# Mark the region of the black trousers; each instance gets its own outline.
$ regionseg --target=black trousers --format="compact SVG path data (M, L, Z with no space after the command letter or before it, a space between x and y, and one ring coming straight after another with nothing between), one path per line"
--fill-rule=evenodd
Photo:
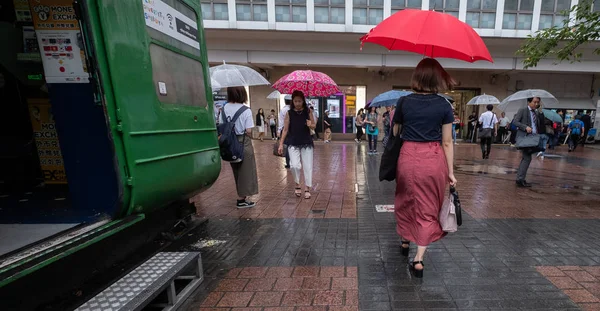
M356 138L357 139L360 141L361 140L364 133L363 130L362 126L357 126L356 129L357 129Z
M271 133L273 139L277 137L276 133L276 129L277 130L275 125L271 125L270 127Z
M472 140L473 138L474 126L469 125L468 127L467 140L471 142L473 142Z
M489 156L491 149L492 141L494 137L494 136L486 138L481 137L480 140L480 144L483 156Z
M506 128L504 127L500 127L498 130L498 136L496 136L496 142L501 143L504 137L504 135L508 132Z

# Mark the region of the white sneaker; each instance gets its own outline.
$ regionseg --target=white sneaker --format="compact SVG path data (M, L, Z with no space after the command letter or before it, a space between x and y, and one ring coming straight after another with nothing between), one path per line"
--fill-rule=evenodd
M537 155L537 157L541 157L545 154L543 152L539 152Z

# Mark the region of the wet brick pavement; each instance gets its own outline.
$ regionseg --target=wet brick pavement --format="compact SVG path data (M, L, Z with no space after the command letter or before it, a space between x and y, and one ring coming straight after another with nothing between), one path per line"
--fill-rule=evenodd
M536 185L531 189L517 189L514 183L514 171L520 159L519 154L509 147L494 146L490 160L481 160L478 145L458 145L456 149L458 188L465 213L463 226L458 231L431 245L425 258L425 275L423 279L412 279L408 269L408 259L401 256L392 213L377 213L374 204L393 204L394 183L381 183L377 180L378 156L366 156L366 146L349 143L317 144L315 153L317 188L311 202L293 198L291 180L283 168L283 160L270 155L272 144L255 142L261 192L256 210L237 211L230 206L236 198L230 168L225 164L222 176L215 186L194 199L200 215L209 219L185 239L172 246L173 250L201 250L206 280L188 302L187 310L305 310L356 310L354 271L358 280L358 306L360 310L599 310L600 266L600 151L590 148L573 153L557 150L555 158L533 159L528 180ZM213 239L214 246L199 248L200 242ZM326 210L320 215L313 210ZM343 212L353 209L354 215ZM298 270L307 273L294 275Z

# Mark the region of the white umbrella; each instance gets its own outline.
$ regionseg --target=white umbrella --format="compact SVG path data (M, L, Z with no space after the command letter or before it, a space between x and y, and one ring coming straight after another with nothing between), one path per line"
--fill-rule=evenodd
M214 90L218 90L222 88L222 86L215 80L211 77L211 88Z
M500 102L496 97L489 95L484 94L482 95L476 96L471 99L467 104L468 105L486 105L490 104L495 105L500 104Z
M263 85L268 85L270 84L261 74L249 67L238 65L230 65L225 63L222 65L215 66L210 68L211 82L215 81L222 87L248 86Z
M541 99L541 103L544 108L558 108L558 100L550 93L544 90L538 89L529 89L527 90L519 91L509 96L503 100L498 108L503 111L509 110L517 110L527 105L527 98L537 97Z
M268 95L267 98L268 99L279 99L281 95L282 94L278 91L274 91Z

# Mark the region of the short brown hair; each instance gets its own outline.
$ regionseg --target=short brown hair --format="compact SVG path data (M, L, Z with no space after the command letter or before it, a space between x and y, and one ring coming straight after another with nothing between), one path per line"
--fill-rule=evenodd
M456 83L449 74L448 74L437 60L430 58L425 58L418 64L413 73L411 80L411 88L416 92L437 93L451 90Z
M240 86L236 87L228 87L227 90L227 99L229 103L239 103L243 104L246 103L248 98L247 93L244 87Z

